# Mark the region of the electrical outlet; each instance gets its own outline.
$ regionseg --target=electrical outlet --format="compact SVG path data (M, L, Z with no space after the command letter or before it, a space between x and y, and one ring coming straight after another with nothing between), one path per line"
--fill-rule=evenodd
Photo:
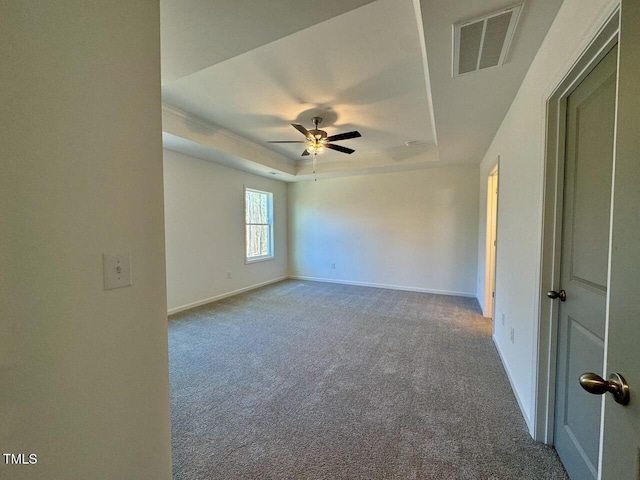
M232 276L231 272L227 272L227 279L231 279L232 277Z
M514 339L515 331L514 327L512 327L510 333L510 339L512 344L514 343Z
M501 322L504 327L505 324L505 315L506 314L502 313L501 318Z
M332 263L331 266L332 269L335 269L336 268L336 264L334 263Z

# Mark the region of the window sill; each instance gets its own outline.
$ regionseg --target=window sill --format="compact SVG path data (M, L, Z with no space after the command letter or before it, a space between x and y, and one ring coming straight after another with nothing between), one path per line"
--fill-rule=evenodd
M264 257L258 257L250 259L245 258L245 264L249 264L258 263L262 262L275 260L275 256L273 254L272 256Z

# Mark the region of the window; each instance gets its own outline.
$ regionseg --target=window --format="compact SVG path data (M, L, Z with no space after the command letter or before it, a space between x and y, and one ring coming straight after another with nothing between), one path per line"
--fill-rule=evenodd
M246 250L246 263L270 259L274 258L273 225L273 194L271 193L245 188L245 214L246 232L245 236Z

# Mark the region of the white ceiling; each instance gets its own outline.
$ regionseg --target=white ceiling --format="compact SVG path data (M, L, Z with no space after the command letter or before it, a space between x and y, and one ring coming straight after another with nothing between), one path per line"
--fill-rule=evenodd
M369 3L373 0L326 0L318 1L278 0L263 1L255 0L161 0L161 27L162 73L163 83L170 82L253 49Z
M318 176L363 173L458 163L478 163L488 148L562 0L527 0L505 66L451 79L451 24L511 5L500 0L467 1L407 0L296 2L276 0L270 2L209 0L162 0L163 124L165 147L260 174L290 181L307 178L311 174L310 157L300 158L303 145L271 144L267 140L299 140L304 137L288 124L300 123L311 129L311 118L317 114L325 119L321 126L329 135L357 129L363 137L337 143L357 150L352 156L332 151L318 156ZM419 142L408 147L404 142Z

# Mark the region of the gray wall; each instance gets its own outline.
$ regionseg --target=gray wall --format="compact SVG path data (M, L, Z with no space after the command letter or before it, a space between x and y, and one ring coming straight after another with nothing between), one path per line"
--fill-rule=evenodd
M159 24L159 2L151 0L3 2L0 18L0 83L2 170L0 177L0 393L0 453L37 454L36 465L5 465L0 457L0 479L171 479L171 468L163 211ZM103 289L102 253L114 254L131 252L133 276L132 287L107 291Z

